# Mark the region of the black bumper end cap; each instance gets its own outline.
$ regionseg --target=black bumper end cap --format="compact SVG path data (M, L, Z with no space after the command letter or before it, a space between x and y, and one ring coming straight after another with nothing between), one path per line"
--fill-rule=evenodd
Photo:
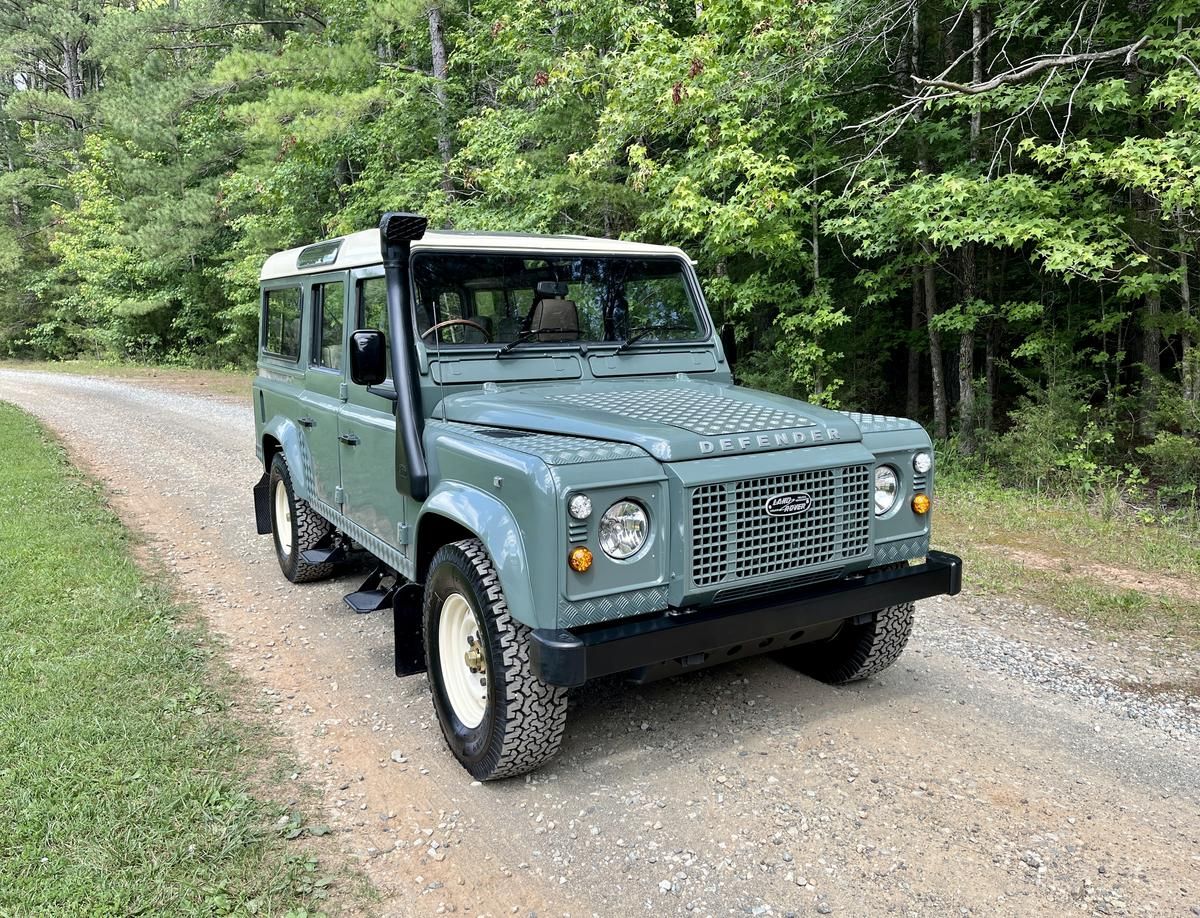
M543 681L553 685L565 687L579 687L587 681L586 664L586 649L582 640L571 632L561 629L535 629L532 634L530 653L532 667L540 676Z

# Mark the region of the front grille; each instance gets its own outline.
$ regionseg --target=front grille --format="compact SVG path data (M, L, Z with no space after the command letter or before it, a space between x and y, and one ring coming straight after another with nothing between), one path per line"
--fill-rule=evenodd
M868 552L871 503L871 468L865 464L755 478L695 487L691 493L692 584L701 588L771 575L779 575L860 556ZM772 496L805 493L812 501L806 512L780 516L768 515L765 504Z

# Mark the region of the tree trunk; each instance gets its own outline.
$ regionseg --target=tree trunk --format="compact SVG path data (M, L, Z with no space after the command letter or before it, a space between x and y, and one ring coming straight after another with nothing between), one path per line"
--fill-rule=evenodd
M1200 356L1197 352L1190 328L1192 305L1190 278L1190 261L1187 235L1184 228L1184 216L1182 206L1176 211L1176 219L1179 249L1181 313L1183 321L1183 331L1181 337L1181 379L1184 398L1191 401L1200 401Z
M84 78L80 56L80 47L78 41L69 36L63 36L63 68L65 79L65 93L71 100L78 101L83 98L84 90Z
M934 319L937 314L937 300L935 267L931 245L924 243L924 250L928 260L924 268L924 294L926 314L925 318L928 331L934 410L934 432L937 439L946 440L949 435L948 410L944 373L944 366L940 334L934 326Z
M935 259L931 242L923 239L921 245L924 256L923 276L925 317L930 349L931 383L934 406L934 419L935 437L944 440L948 438L949 428L943 357L940 336L934 325L938 307L936 290ZM911 9L910 31L912 36L909 52L909 78L920 76L921 41L920 36L920 2L913 2ZM918 168L923 173L930 173L928 146L921 137L918 141ZM913 116L914 122L920 122L920 109Z
M434 82L434 94L438 109L438 123L437 145L443 165L441 187L448 198L453 199L454 193L454 185L449 169L452 152L448 128L448 99L446 85L448 74L448 63L443 31L440 7L435 4L428 7L428 19L431 47Z
M959 451L964 457L975 453L976 402L974 387L974 363L975 333L972 316L968 315L967 320L972 323L960 332L958 377L959 389L958 416ZM960 264L962 277L961 290L963 307L969 314L978 295L976 244L971 241L962 247ZM983 6L976 5L972 11L972 78L975 85L983 82ZM976 105L971 111L970 124L969 153L972 164L977 164L981 131L981 109Z
M1142 388L1142 412L1139 426L1141 435L1151 439L1155 434L1157 428L1152 414L1157 406L1157 383L1161 368L1161 334L1158 327L1161 311L1161 293L1155 289L1145 295L1143 308L1141 361L1143 365Z
M992 433L994 426L994 420L996 396L996 360L998 329L994 322L988 325L986 334L985 355L985 373L986 403L982 418L982 428L988 434Z
M921 272L914 267L911 283L911 295L910 334L907 357L906 415L910 418L916 418L920 407L920 379L918 337L921 326L921 317L923 306Z
M958 402L958 448L961 455L970 456L975 452L976 403L974 385L974 365L975 331L973 325L960 331L958 370L959 397ZM977 280L976 249L974 243L967 243L961 251L960 258L962 307L970 314L977 296ZM974 322L973 318L968 314L967 321Z

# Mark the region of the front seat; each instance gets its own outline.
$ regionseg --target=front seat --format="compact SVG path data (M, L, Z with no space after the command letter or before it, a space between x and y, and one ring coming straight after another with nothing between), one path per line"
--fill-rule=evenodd
M527 320L527 328L540 341L573 341L579 339L579 322L578 311L575 301L565 298L569 288L565 282L543 281L537 283L534 304Z

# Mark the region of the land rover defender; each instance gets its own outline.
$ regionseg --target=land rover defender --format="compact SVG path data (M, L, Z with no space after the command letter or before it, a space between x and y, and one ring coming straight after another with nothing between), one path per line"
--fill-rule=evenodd
M960 590L961 561L929 548L933 466L930 437L912 420L822 408L734 385L731 344L713 325L691 260L677 248L606 239L497 233L428 232L422 216L388 212L376 229L273 254L262 267L260 346L253 396L262 479L253 488L258 532L272 535L282 573L296 584L331 576L351 558L368 558L375 568L346 602L357 612L392 611L397 675L427 671L434 707L449 747L471 775L484 781L533 770L554 754L563 736L569 688L611 673L645 681L766 652L823 681L842 684L878 673L898 658L912 630L914 600Z

